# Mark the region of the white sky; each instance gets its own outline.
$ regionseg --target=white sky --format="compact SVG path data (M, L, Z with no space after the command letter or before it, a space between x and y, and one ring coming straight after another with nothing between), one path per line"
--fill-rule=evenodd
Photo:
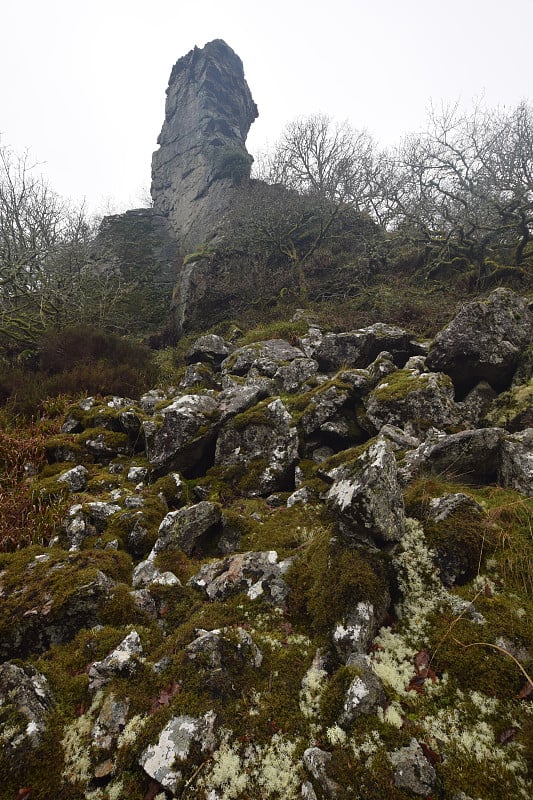
M139 206L150 181L151 155L163 122L165 93L172 65L191 48L222 37L243 59L245 74L261 115L252 127L247 144L251 154L274 142L284 124L297 116L321 111L369 130L384 144L394 144L406 133L422 128L429 104L459 100L467 105L483 96L486 105L512 107L533 94L532 46L533 0L262 0L4 0L0 0L0 143L21 151L28 147L55 191L77 200L84 198L92 211L108 205L117 210Z

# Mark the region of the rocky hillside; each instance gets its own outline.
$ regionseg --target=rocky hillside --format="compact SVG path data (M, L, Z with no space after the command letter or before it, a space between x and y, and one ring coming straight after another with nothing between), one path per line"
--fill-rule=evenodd
M187 353L188 366L178 386L154 389L138 399L88 397L70 407L59 434L46 440L47 463L39 472L26 465L35 504L43 515L60 506L63 520L52 539L0 556L0 697L2 798L121 800L269 798L335 800L429 797L444 800L530 798L533 791L533 543L532 312L527 300L503 289L464 307L433 342L417 341L406 331L382 323L342 333L328 333L307 320L305 335L242 344L213 335L200 336Z

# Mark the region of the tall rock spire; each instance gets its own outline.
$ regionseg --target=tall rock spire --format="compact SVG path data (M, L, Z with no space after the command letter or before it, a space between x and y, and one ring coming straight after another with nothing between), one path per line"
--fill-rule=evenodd
M215 234L221 219L230 206L235 185L249 174L252 158L246 150L245 141L251 125L259 113L245 79L241 60L223 40L214 40L201 49L196 47L174 65L170 76L165 109L165 120L158 140L159 148L153 155L151 192L155 209L167 216L173 227L182 251L192 250Z

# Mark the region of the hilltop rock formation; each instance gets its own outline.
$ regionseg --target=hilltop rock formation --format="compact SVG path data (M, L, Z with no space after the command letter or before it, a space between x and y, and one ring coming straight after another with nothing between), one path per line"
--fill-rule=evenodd
M258 112L245 79L241 60L223 40L214 40L201 49L196 47L174 65L169 80L165 110L165 119L158 141L160 148L153 154L151 191L155 208L170 220L183 252L191 251L216 233L221 217L230 205L234 185L249 175L252 158L246 151L245 143L248 132Z

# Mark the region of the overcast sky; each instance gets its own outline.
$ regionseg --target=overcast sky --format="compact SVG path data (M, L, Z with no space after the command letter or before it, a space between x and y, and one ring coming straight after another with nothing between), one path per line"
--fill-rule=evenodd
M267 0L89 0L0 0L0 143L21 151L28 147L57 193L79 200L85 198L92 211L107 205L116 210L142 205L140 199L149 187L151 158L164 117L165 92L172 65L196 45L202 47L212 39L223 38L243 60L245 74L260 113L246 143L252 155L275 141L284 124L297 116L321 111L369 130L384 144L394 144L403 134L422 128L429 104L461 100L466 106L483 96L486 105L512 107L533 94L531 36L533 29L533 0Z

